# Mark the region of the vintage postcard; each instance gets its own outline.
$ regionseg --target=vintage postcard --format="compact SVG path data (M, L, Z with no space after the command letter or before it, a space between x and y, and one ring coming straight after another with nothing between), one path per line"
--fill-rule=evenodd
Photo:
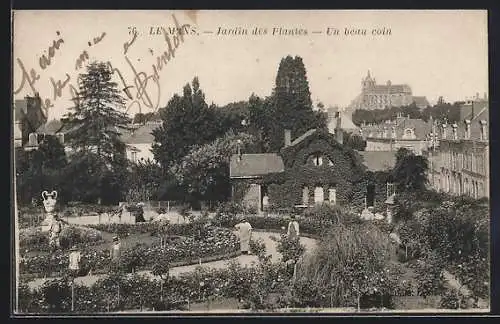
M490 270L488 38L486 10L370 10L220 11L215 10L101 11L15 10L12 15L13 35L13 124L15 203L13 242L12 311L17 316L122 314L129 316L152 314L313 313L390 315L396 313L490 312Z

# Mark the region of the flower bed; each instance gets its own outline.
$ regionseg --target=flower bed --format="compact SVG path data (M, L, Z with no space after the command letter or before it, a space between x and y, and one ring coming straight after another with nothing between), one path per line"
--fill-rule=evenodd
M126 309L154 309L158 310L177 309L185 309L189 302L197 302L222 298L234 298L238 300L243 299L249 305L258 292L255 285L263 278L264 272L266 272L266 286L275 286L286 279L279 275L284 269L284 264L268 265L264 267L244 267L235 263L230 263L226 269L212 269L198 268L194 271L170 278L162 286L160 280L148 278L137 274L126 276L110 276L99 280L91 287L75 285L75 313L91 313L114 312ZM68 279L56 279L46 282L41 288L31 291L26 284L20 284L19 295L20 311L24 313L46 313L69 312L71 303L71 287Z
M192 263L204 257L221 255L237 251L239 247L239 240L232 232L226 229L216 228L209 228L204 238L187 237L181 240L176 240L162 248L161 246L147 246L143 244L139 244L123 251L122 263L124 268L129 271L134 270L149 269L160 256L167 256L171 263L180 262L185 262ZM105 272L109 267L110 259L108 250L98 251L94 251L90 249L84 249L82 252L82 273L87 273L91 268L94 273ZM25 257L20 263L20 270L21 274L34 274L38 275L46 273L50 262L46 256ZM69 261L68 252L64 251L58 251L53 254L51 265L53 272L61 272L67 269Z
M68 225L62 228L60 235L60 243L62 248L65 249L69 248L74 245L81 246L85 245L86 246L103 243L102 233L95 229L79 226ZM20 251L23 253L34 251L49 251L48 232L42 232L40 227L35 228L31 227L29 228L20 229L19 239L20 237Z

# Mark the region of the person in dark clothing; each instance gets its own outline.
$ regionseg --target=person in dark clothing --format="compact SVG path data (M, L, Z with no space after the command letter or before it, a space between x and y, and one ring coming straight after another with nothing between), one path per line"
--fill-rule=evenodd
M136 223L141 222L146 222L145 218L144 217L144 211L143 206L145 205L142 203L138 203L140 204L137 204L135 212L135 221Z

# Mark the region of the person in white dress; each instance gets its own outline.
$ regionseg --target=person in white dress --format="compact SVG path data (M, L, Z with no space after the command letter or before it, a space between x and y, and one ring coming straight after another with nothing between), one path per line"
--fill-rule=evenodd
M243 219L240 223L236 224L235 227L239 232L240 243L240 247L242 254L249 254L251 236L252 232L252 227L249 222L245 219Z
M287 236L291 239L297 239L299 236L299 224L296 220L295 215L291 215L291 219L288 225L287 234Z

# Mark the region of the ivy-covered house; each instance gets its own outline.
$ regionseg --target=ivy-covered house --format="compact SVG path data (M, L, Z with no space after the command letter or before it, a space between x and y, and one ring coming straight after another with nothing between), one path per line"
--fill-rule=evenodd
M305 208L322 203L338 204L353 203L361 205L366 193L365 168L358 153L342 144L342 132L338 131L334 134L329 133L327 129L312 129L292 141L290 130L285 130L285 144L279 153L255 154L236 154L232 156L230 163L230 175L232 183L232 196L233 200L259 211L263 210L263 200L266 195L271 209Z

